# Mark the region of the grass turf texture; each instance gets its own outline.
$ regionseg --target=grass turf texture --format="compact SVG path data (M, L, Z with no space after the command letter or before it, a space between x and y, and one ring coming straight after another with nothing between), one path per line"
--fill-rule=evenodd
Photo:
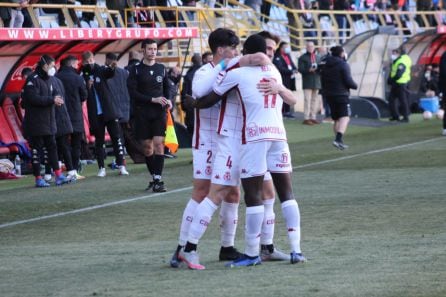
M445 196L446 139L439 138L440 122L415 119L409 124L376 128L351 126L344 140L352 147L346 151L337 151L331 145L332 137L330 125L308 127L292 120L286 122L294 166L306 166L294 171L293 179L302 217L303 250L309 261L301 266L285 263L265 263L258 267L230 269L217 261L219 246L218 220L216 215L199 246L201 260L207 269L201 272L168 268L168 261L177 243L178 227L183 209L190 195L191 177L190 150L180 150L178 159L166 160L165 181L170 192L160 196L143 192L147 182L146 166L129 164L130 177L121 177L109 170L106 179L97 178L95 165L88 166L84 174L88 177L76 184L46 189L34 189L31 176L18 181L0 181L0 224L137 197L141 200L80 213L0 229L0 296L284 296L446 296L446 201ZM276 245L287 252L288 246L280 205L276 202ZM236 245L243 249L244 206L242 202ZM424 143L366 155L362 153L431 139ZM354 158L313 165L308 164L350 156Z

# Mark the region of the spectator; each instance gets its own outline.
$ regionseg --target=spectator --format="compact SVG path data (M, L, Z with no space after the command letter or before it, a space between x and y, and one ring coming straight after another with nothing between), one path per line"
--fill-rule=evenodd
M65 19L62 9L58 8L43 8L43 11L47 13L56 13L58 16L58 22L59 26L67 26L68 24ZM45 0L47 5L48 4L53 4L68 5L66 4L73 5L75 2L75 0ZM68 9L69 14L75 26L80 27L80 22L78 18L74 9Z
M345 42L345 38L348 34L346 30L347 30L347 19L345 14L341 13L338 13L334 15L337 23L339 35L339 43L342 44ZM340 12L349 10L349 2L346 0L334 0L333 3L333 10Z
M297 72L297 69L290 56L291 52L291 48L287 42L281 42L276 52L273 62L281 74L283 85L287 88L292 91L296 91L296 85L295 76ZM285 103L284 102L282 111L284 117L292 118L294 117L291 111L291 106Z
M22 28L22 27L24 20L24 14L22 13L22 9L28 5L28 0L11 0L12 3L16 3L21 5L18 7L10 8L10 16L9 27L12 28Z
M262 1L262 3L260 9L261 16L260 18L261 22L267 23L269 22L271 7L271 2L266 1Z
M428 91L433 91L437 96L439 93L439 66L440 65L437 64L433 65L427 65L422 79L420 91L424 93Z
M123 116L119 102L107 83L107 79L112 78L115 74L116 63L111 63L110 67L106 66L101 66L95 63L94 55L88 51L82 54L82 64L83 62L82 75L86 83L88 91L87 105L89 122L92 133L95 137L95 150L99 168L98 177L106 177L106 172L104 164L105 154L104 146L105 138L105 131L106 127L111 138L115 157L119 170L119 175L128 175L125 165L124 152L124 148L120 130L119 121Z
M391 86L390 96L389 101L389 105L391 116L390 121L394 121L409 122L408 90L408 85L411 79L411 70L412 62L409 56L405 53L404 49L400 48L392 51L392 62L390 75L388 79L388 82ZM400 120L400 111L399 104L401 108L403 118Z
M83 12L82 15L82 20L89 24L93 21L94 21L95 16L94 12ZM84 5L89 5L96 6L97 4L97 0L80 0L81 4Z
M316 118L317 113L318 113L321 106L319 91L321 87L320 76L318 70L318 66L320 62L320 58L319 54L315 50L315 46L312 41L308 41L306 48L306 53L301 56L298 60L298 69L302 76L302 86L304 93L304 119L303 124L310 125L319 124Z
M107 9L111 10L115 10L119 11L119 13L123 21L125 20L125 9L131 6L128 4L131 3L129 0L106 0L106 5ZM120 27L120 25L117 14L113 16L114 24L116 27ZM111 27L110 23L109 26Z
M340 46L335 46L330 49L331 55L327 57L322 67L321 72L322 94L326 97L331 109L331 115L334 121L333 130L335 134L335 139L332 145L341 150L347 149L348 145L344 144L343 137L347 129L351 113L349 95L349 89L357 89L357 85L353 80L351 76L350 68L345 59L345 50Z
M313 16L313 14L309 12L305 12L305 13L300 14L299 18L304 30L303 34L305 38L313 38L317 36L316 31L314 31L315 26ZM310 6L316 2L312 2L312 4L308 3L310 2L304 2L305 8L306 9L314 9L315 7Z
M191 59L192 65L186 73L183 79L183 83L181 93L181 106L185 114L185 124L190 135L192 135L194 130L194 109L186 104L183 104L187 101L186 97L187 95L192 96L192 82L195 72L201 67L203 58L196 52ZM213 55L209 52L203 54L203 57L206 57Z
M73 131L70 136L70 146L72 165L76 178L83 178L79 175L80 167L80 163L81 145L84 131L84 124L82 103L88 98L88 91L85 82L77 73L79 59L71 55L64 58L61 62L61 67L56 77L61 80L65 89L65 103Z
M318 91L322 98L322 105L321 110L323 111L322 113L324 116L323 122L326 123L333 123L331 116L330 106L329 105L326 98L322 93L322 89ZM318 53L320 57L320 63L318 66L319 70L319 74L321 70L321 64L325 64L326 60L329 55L327 50L325 47L321 47L318 49Z
M48 187L49 185L42 177L40 171L41 167L40 154L44 154L44 148L46 148L46 158L54 171L56 178L56 185L60 185L67 183L67 179L63 174L59 166L57 154L57 148L55 138L56 128L55 106L60 106L64 104L63 98L57 93L56 84L53 77L56 73L55 62L53 58L47 55L43 55L40 59L34 73L27 78L23 93L23 103L26 110L24 124L25 135L29 138L29 142L32 150L32 158L33 174L35 177L35 183L36 187Z
M213 56L212 52L207 52L203 53L203 54L201 58L202 62L202 65L204 65L208 63L213 62Z

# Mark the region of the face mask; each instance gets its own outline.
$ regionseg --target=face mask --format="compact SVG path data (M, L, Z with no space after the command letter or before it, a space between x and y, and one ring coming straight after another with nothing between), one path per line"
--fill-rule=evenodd
M344 60L347 61L348 57L348 55L345 51L344 53Z
M291 52L291 48L288 47L284 49L284 51L286 54L290 54Z
M392 61L394 61L399 57L395 54L392 54L391 57Z
M48 71L48 73L47 71L48 76L54 76L56 73L56 69L55 67L51 67Z
M426 74L424 75L426 79L430 79L431 75L431 73L432 72L428 71L424 73Z

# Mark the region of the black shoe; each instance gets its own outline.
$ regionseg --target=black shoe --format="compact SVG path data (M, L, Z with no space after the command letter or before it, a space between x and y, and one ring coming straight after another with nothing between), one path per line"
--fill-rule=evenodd
M165 189L164 183L163 181L155 180L154 183L153 188L153 192L166 192L166 187Z
M164 154L164 158L170 158L168 159L176 158L178 157L169 152L167 152Z
M148 191L152 189L155 183L155 181L151 181L151 183L150 181L146 189L144 190L147 191Z
M221 247L219 258L220 261L234 261L244 255L238 251L235 247L231 246L229 247Z

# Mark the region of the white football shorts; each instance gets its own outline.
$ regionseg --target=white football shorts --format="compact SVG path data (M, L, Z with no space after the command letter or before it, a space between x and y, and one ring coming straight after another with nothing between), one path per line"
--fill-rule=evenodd
M216 143L217 145L216 154L213 167L213 172L211 180L211 183L215 184L231 186L240 186L240 166L239 168L240 161L241 139L220 135L218 135Z

